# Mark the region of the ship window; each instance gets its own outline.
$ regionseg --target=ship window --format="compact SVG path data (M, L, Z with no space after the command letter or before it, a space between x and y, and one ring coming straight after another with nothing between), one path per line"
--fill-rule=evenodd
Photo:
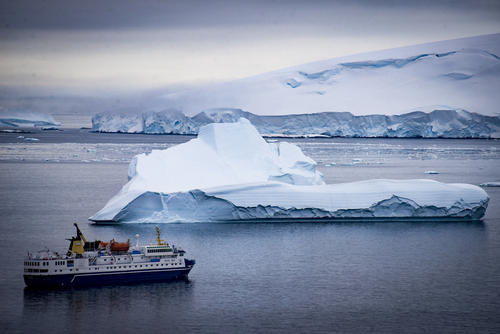
M72 271L72 269L69 270Z
M139 266L142 267L142 265Z

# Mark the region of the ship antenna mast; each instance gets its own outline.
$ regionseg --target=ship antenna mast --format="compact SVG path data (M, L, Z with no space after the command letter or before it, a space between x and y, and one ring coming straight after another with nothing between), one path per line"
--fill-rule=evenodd
M155 226L156 233L157 237L157 244L160 245L165 245L164 240L161 239L161 232L159 227L157 226Z

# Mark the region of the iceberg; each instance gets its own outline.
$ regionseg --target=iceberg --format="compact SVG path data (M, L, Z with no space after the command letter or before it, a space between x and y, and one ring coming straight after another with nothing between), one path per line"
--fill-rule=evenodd
M51 127L60 126L61 124L55 120L51 115L41 113L33 112L13 111L0 108L0 126L7 127Z
M305 155L298 146L285 142L266 142L251 123L241 117L236 123L213 123L201 127L197 138L165 150L154 150L150 153L136 155L130 163L128 173L129 181L103 208L89 219L97 223L148 222L160 223L179 222L202 222L280 220L379 220L383 219L424 220L478 220L485 214L489 199L487 193L479 187L467 184L446 184L431 180L394 180L382 179L336 184L326 184L317 168L316 162Z

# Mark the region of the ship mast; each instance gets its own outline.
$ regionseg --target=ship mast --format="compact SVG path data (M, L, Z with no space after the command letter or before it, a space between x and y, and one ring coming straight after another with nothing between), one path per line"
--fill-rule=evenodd
M155 226L156 233L157 237L157 243L159 246L164 245L165 245L164 239L163 241L161 238L161 232L158 226Z

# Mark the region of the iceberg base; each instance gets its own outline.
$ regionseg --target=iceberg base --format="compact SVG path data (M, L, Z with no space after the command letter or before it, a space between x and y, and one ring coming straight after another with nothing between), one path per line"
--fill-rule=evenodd
M393 195L365 208L329 210L314 208L285 208L271 205L239 206L225 199L210 195L200 190L168 194L153 192L145 192L129 203L115 216L111 219L101 219L97 216L89 218L96 223L103 224L110 224L120 222L154 223L197 222L249 222L282 221L307 222L320 220L325 221L351 222L370 221L469 221L480 220L485 214L489 199L487 198L474 203L458 200L453 205L446 207L441 207L434 205L420 205L410 199Z

